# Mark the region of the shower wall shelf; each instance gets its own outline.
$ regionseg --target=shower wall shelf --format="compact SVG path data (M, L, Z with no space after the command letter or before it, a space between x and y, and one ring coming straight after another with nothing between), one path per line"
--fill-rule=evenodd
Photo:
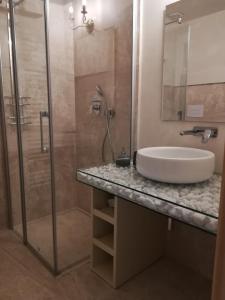
M164 247L167 228L167 217L151 212L144 208L136 205L130 202L106 192L94 188L92 194L92 232L93 236L92 241L91 267L94 272L114 288L118 288L129 279L142 271L162 256ZM109 206L108 200L114 198L114 207Z
M29 121L30 116L25 116L24 113L24 108L31 105L29 102L23 102L32 99L31 97L22 96L18 98L20 102L19 104L20 110L20 125L30 125L33 123ZM16 107L15 100L14 96L6 96L5 95L4 100L11 100L11 103L7 103L6 105L10 107L11 107L11 115L7 118L10 120L9 125L15 126L17 125L15 111L16 111ZM28 121L24 121L27 120L28 120ZM12 120L14 121L11 121Z
M29 103L25 103L23 104L19 104L19 106L28 106L32 104ZM6 104L9 106L16 106L13 104Z

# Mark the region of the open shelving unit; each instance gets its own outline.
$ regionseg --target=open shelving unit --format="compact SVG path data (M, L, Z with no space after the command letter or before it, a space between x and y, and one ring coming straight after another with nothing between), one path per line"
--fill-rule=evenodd
M115 196L104 191L93 188L92 197L92 245L91 266L93 271L110 285L116 289L129 279L143 270L162 256L165 242L167 227L167 217L151 212L144 208L134 204L124 199Z
M94 222L92 223L94 224L93 229L93 244L98 247L100 248L109 254L113 256L114 254L114 225L98 217L94 216L93 219Z
M100 248L96 246L93 246L93 263L92 267L96 274L97 274L105 280L108 284L112 285L113 279L113 256L107 253L103 250Z

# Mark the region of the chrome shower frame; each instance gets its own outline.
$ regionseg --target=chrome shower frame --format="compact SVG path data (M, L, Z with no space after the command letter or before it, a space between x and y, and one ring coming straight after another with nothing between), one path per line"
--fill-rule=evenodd
M2 149L3 165L4 170L3 170L5 177L5 192L7 203L8 226L11 230L13 228L12 211L11 187L10 173L9 168L8 145L7 138L5 118L4 119L5 114L5 110L3 100L4 102L3 85L2 64L2 58L1 47L0 49L0 117L1 115L0 121L1 131L2 145Z
M13 88L15 99L16 118L17 138L18 153L19 161L20 184L21 207L22 211L21 210L22 216L23 239L24 244L27 245L27 225L26 227L27 220L26 216L25 193L24 170L23 152L22 139L22 133L20 125L20 120L21 118L20 114L19 99L19 90L18 77L17 66L16 43L15 33L14 14L14 5L13 0L9 0L9 28L10 32L9 37L11 37L10 49L11 55L10 63L11 65L13 84Z
M130 139L130 157L132 158L134 153L137 149L137 145L138 143L137 139L138 123L138 98L139 88L138 84L139 70L139 62L140 42L140 38L141 16L141 9L142 1L140 0L133 0L133 29L132 62L132 97L131 114L130 112L131 117L130 128L131 128Z
M52 105L51 82L50 60L49 51L49 0L44 0L43 6L44 14L44 23L46 58L46 73L47 85L49 121L49 138L50 144L49 148L50 160L51 186L51 203L52 225L53 247L53 266L43 258L29 242L27 234L26 198L25 187L24 164L23 152L22 133L20 122L21 116L20 107L19 82L18 77L17 56L16 45L14 7L15 9L15 4L13 0L8 0L9 18L8 16L9 26L9 39L11 39L10 59L12 74L12 82L15 100L16 118L17 139L19 163L20 183L21 208L23 235L23 242L40 260L55 276L61 273L58 267L57 226L56 208L55 185L54 155L53 127L52 116ZM3 100L4 102L3 96L2 87L0 82L1 113L4 114L3 107L4 107ZM6 133L4 130L4 125L3 123L4 147L7 153L7 145ZM10 212L9 215L12 220L12 210L10 197L8 197L8 204ZM7 180L7 187L10 183L9 170L6 170ZM4 155L8 155L7 154L4 150ZM20 0L18 4L24 1Z

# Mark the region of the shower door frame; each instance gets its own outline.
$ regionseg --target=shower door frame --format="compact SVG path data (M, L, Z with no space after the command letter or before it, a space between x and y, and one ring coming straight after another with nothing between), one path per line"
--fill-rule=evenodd
M2 150L3 164L3 172L5 176L5 194L7 202L7 207L8 225L9 229L13 229L12 210L11 188L11 184L9 167L8 146L6 128L5 117L5 110L3 101L4 101L3 87L3 83L2 62L2 55L1 46L0 48L0 114L1 118L0 123L1 129L2 147L1 152Z
M21 206L23 237L23 242L54 275L58 275L60 272L58 268L58 258L57 235L57 225L56 208L55 185L54 153L53 129L52 114L52 105L51 82L50 57L49 52L49 0L43 0L44 22L45 44L46 68L47 90L47 95L49 118L48 117L49 139L50 168L51 180L51 200L52 222L53 257L53 266L45 260L45 258L39 254L29 242L27 235L27 227L26 204L26 199L24 169L23 146L21 125L20 122L21 116L19 102L19 86L17 62L17 54L16 41L15 26L14 9L13 0L8 0L9 9L8 18L9 23L8 25L10 44L11 57L10 61L12 72L12 78L11 78L14 90L16 117L17 142L19 162L20 182ZM9 209L11 209L10 215L10 219L12 219L12 209L9 201L8 200ZM5 132L4 133L5 140L6 139ZM3 147L7 147L6 143ZM1 102L3 103L4 97ZM3 114L5 112L1 110Z

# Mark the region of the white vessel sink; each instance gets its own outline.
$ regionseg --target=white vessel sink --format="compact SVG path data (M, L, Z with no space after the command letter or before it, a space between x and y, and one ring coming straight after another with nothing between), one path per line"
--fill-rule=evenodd
M137 155L136 167L138 172L145 177L154 180L167 183L183 184L187 184L201 182L208 180L213 174L215 169L215 156L212 152L204 150L192 148L178 147L151 147L138 150Z

